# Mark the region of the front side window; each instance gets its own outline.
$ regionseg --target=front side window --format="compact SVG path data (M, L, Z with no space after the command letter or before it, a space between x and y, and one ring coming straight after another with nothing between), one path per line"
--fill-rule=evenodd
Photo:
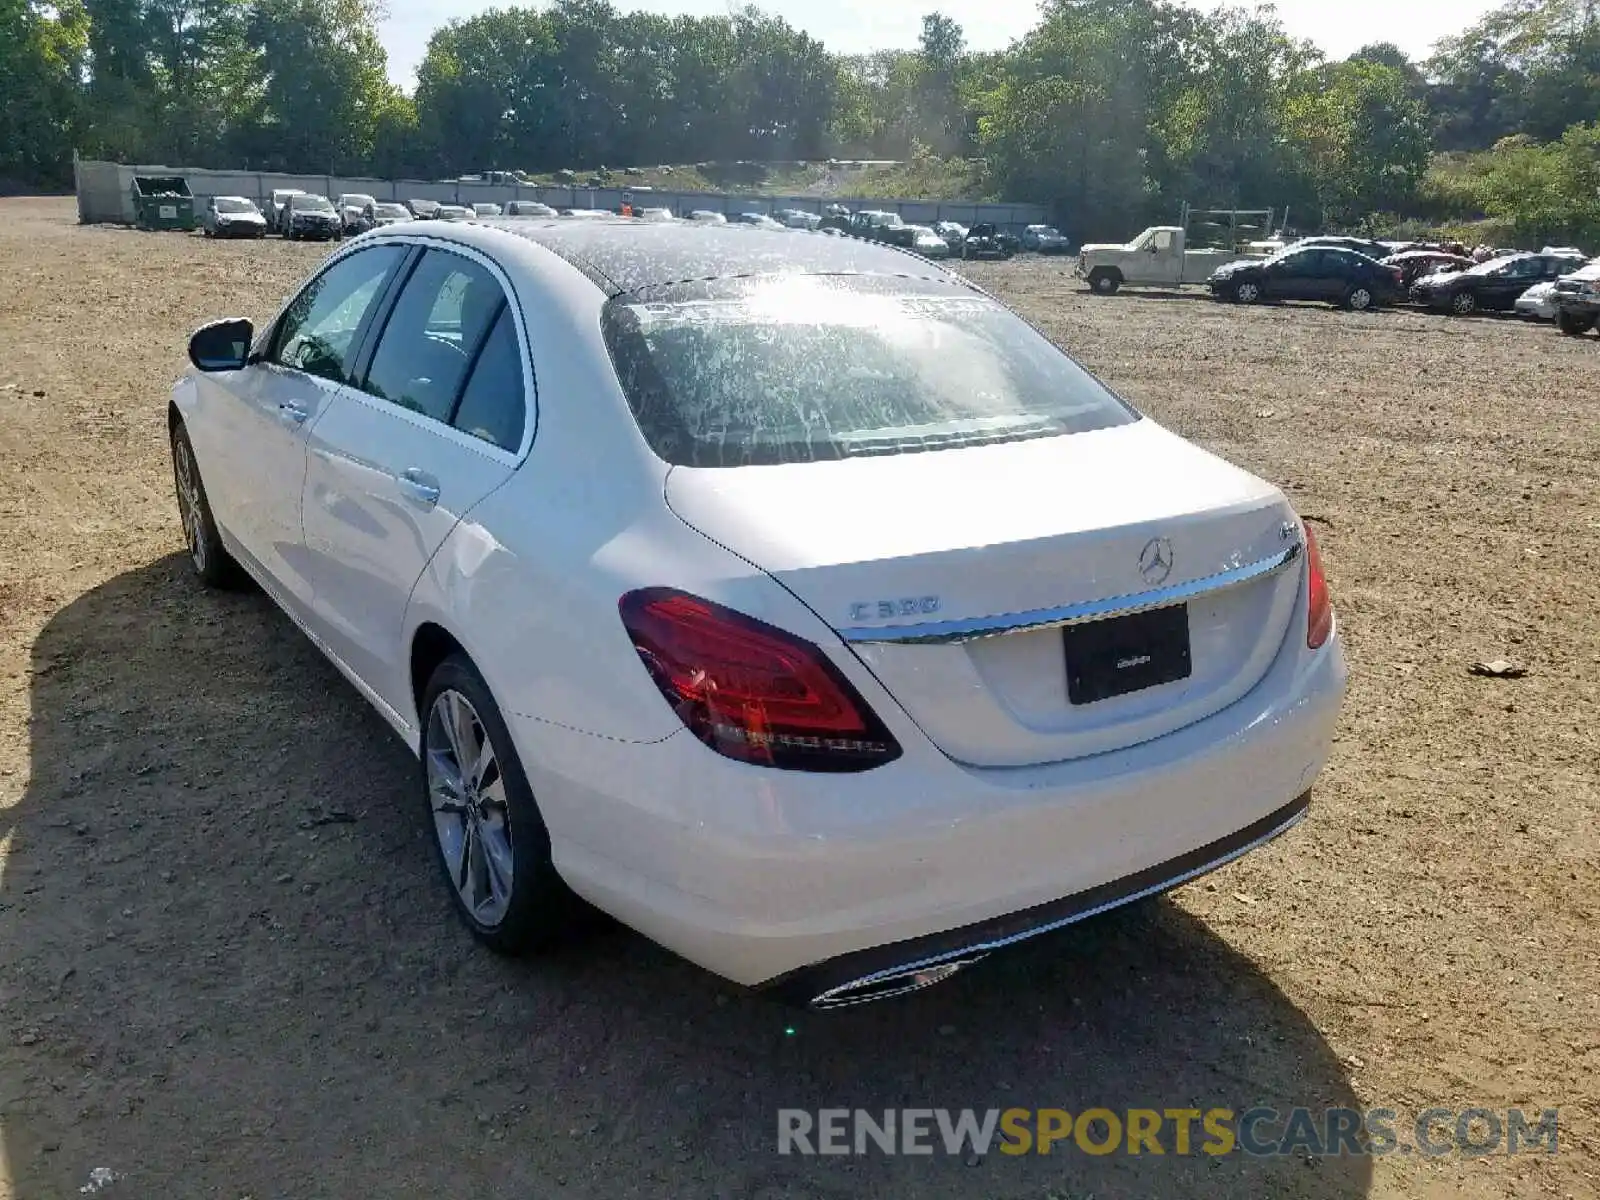
M672 302L611 301L606 310L604 335L635 419L657 455L672 464L707 467L759 465L917 452L1076 433L1133 422L1139 416L1017 315L988 299L957 288L847 277L788 276L714 285L706 296Z
M448 424L467 380L469 369L506 302L500 284L483 266L463 256L440 250L427 251L404 286L378 342L363 388L367 393Z
M274 337L275 348L270 357L273 362L336 382L346 382L354 354L356 337L388 277L404 257L404 247L381 246L363 250L342 259L318 276L293 300L280 321Z

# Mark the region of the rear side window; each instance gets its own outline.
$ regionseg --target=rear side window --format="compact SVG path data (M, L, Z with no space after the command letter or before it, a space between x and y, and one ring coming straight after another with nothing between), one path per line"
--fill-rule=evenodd
M525 422L526 405L522 362L510 308L504 305L472 370L453 420L454 425L463 432L513 452L520 448Z
M991 300L951 286L897 293L853 277L792 276L755 280L736 295L651 303L618 298L608 305L604 332L621 382L641 431L659 457L673 464L706 467L789 463L872 455L892 455L1082 432L1132 422L1138 415L1019 317Z
M368 368L364 391L447 424L463 391L472 364L506 302L498 281L481 265L463 256L429 249L413 271L392 310Z

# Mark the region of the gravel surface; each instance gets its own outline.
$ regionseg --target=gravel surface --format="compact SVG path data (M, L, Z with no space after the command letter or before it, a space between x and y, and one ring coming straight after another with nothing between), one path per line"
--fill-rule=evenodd
M0 455L11 483L0 495L0 1019L0 1196L259 1197L386 1196L784 1198L1515 1197L1600 1195L1596 703L1600 680L1600 343L1506 320L1219 306L1195 295L1087 297L1054 259L970 268L1152 417L1283 486L1319 531L1354 675L1339 742L1308 823L1276 844L1160 902L1098 920L913 998L828 1017L795 1014L741 993L619 928L545 962L505 963L477 950L454 921L435 874L411 759L382 723L262 595L203 595L187 576L170 482L163 409L191 327L226 313L265 318L328 247L77 227L69 200L0 200ZM1561 1154L1310 1159L1111 1156L802 1159L775 1154L779 1107L1230 1107L1561 1108ZM1474 677L1472 664L1503 658L1528 668L1520 680Z

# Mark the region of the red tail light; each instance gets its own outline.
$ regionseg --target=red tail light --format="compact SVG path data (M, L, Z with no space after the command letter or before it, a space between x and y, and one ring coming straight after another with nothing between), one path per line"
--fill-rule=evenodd
M1316 539L1311 527L1305 526L1306 545L1308 554L1309 578L1307 646L1311 649L1318 649L1326 642L1331 633L1333 624L1333 609Z
M814 771L863 771L893 760L902 753L899 745L857 692L818 647L780 629L698 597L661 587L627 593L618 601L622 621L653 680L689 730L706 745L724 756L755 765Z

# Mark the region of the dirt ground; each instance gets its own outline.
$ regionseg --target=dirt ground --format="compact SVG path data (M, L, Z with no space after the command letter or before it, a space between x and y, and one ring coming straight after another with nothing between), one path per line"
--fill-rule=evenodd
M1023 260L971 270L1156 419L1283 486L1318 529L1354 674L1339 742L1308 822L1278 843L1158 903L1098 920L910 999L830 1016L797 1015L734 989L619 929L545 962L505 963L473 948L438 886L407 751L262 595L204 595L188 578L171 491L163 408L192 326L223 314L265 317L326 248L77 227L69 200L0 201L0 560L0 1197L380 1197L384 1196L785 1198L1516 1197L1600 1196L1600 914L1596 707L1600 683L1600 343L1506 320L1217 306L1198 296L1086 297L1057 261ZM1560 1108L1560 1154L1362 1158L1047 1157L803 1159L775 1153L779 1107L1231 1107L1394 1107L1404 1116L1428 1108ZM1528 667L1517 681L1469 676L1473 661L1506 657Z

